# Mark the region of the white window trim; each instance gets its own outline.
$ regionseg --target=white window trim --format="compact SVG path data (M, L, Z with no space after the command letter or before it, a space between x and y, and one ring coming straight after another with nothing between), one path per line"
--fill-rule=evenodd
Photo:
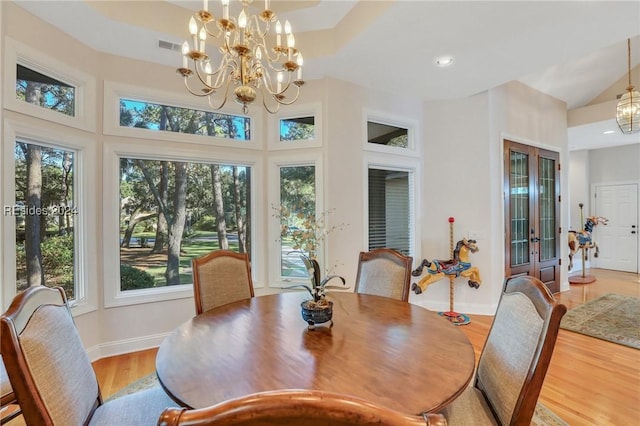
M252 172L251 183L251 223L257 223L260 218L257 192L256 182L263 182L261 160L257 154L248 158L246 151L236 152L226 152L222 155L199 146L178 146L161 141L140 141L134 144L124 138L116 138L115 140L105 141L103 163L103 177L103 221L104 285L104 303L106 308L193 297L193 284L186 284L148 289L121 291L120 286L119 211L119 192L120 158L131 157L155 160L215 163L250 167ZM254 289L262 286L259 276L256 272L260 270L260 261L254 254L258 252L255 245L258 226L252 226L252 274L258 278L254 280Z
M414 219L410 225L410 235L413 235L410 246L410 254L415 260L420 258L419 242L421 233L420 227L421 219L418 207L422 205L421 197L421 193L418 189L422 181L420 165L419 159L408 159L404 157L378 153L365 153L364 159L362 180L363 184L362 190L364 211L362 222L364 226L363 231L363 247L369 248L369 225L368 174L369 168L376 168L406 172L408 172L410 181L409 208Z
M308 104L295 104L276 114L270 114L268 120L269 150L307 149L321 147L323 143L323 136L322 103L310 103ZM315 137L312 139L289 141L280 141L280 121L282 120L303 117L314 116L314 127Z
M104 134L109 135L176 142L187 142L197 144L243 149L264 149L257 135L261 135L262 121L262 115L258 114L247 115L250 119L250 130L251 140L234 140L233 139L183 133L153 130L120 126L119 115L120 98L128 99L162 105L166 105L203 111L212 111L207 104L194 102L195 96L179 95L169 92L112 82L104 81L104 106L103 111ZM225 109L216 112L237 116L246 116L227 106ZM236 106L238 105L230 101L230 105Z
M75 226L75 249L74 275L76 282L76 297L71 306L74 316L97 310L97 238L90 238L90 229L97 229L96 211L98 211L95 193L96 177L92 171L97 169L95 141L88 137L76 134L64 128L52 129L50 125L35 126L32 121L27 122L5 119L4 126L3 160L2 164L4 184L2 190L3 207L15 205L15 160L14 152L16 139L31 143L74 151L74 184L78 213ZM4 283L15 283L16 270L15 243L15 220L13 216L3 215L3 230L5 237L2 243L4 252L2 278ZM15 285L4 285L3 290L3 302L8 305L16 294Z
M366 152L376 152L415 157L419 157L420 153L420 146L417 142L417 137L420 133L419 125L417 121L394 115L387 112L380 111L376 111L365 109L363 112L363 150ZM367 123L372 122L407 129L408 135L408 147L406 148L388 146L371 143L368 142L368 134Z
M269 204L268 209L270 213L267 226L268 231L269 253L279 253L269 257L269 286L277 288L298 283L308 283L308 278L282 278L280 267L281 256L280 225L278 218L274 214L273 209L280 205L280 167L315 166L316 204L316 218L324 211L324 195L322 155L321 151L303 152L297 152L269 157L269 186L268 193ZM324 259L328 259L328 249L327 244L323 244L318 254L318 260L322 266Z
M5 44L3 90L5 95L3 106L7 109L34 117L86 131L95 132L96 124L95 100L96 96L96 82L95 78L41 52L17 41L9 37L5 37ZM19 100L15 95L17 78L16 69L17 63L38 72L69 84L75 87L75 116L71 116Z

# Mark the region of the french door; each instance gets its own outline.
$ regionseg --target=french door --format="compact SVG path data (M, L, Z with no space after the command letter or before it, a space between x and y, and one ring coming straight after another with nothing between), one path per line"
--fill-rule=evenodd
M544 282L551 292L558 292L560 287L560 210L559 153L505 140L504 145L504 160L505 248L505 277L524 275L534 276Z

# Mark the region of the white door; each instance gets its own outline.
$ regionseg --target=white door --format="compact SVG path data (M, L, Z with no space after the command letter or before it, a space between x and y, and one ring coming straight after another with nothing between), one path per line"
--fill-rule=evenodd
M599 248L599 257L590 259L594 267L630 272L638 272L638 249L639 241L638 218L638 184L619 184L617 185L595 185L595 209L594 214L609 219L608 225L599 225L594 228L593 237Z

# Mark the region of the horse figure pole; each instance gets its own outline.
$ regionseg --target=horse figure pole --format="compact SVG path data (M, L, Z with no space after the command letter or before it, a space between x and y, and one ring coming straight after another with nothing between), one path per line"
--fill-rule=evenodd
M583 209L584 205L583 203L579 203L580 213L580 219L582 224L581 235L577 237L576 233L573 233L574 240L571 238L572 234L569 234L570 258L569 269L572 269L573 261L573 255L577 250L581 249L581 253L582 267L581 276L570 276L568 280L570 284L585 284L593 282L596 280L595 276L590 275L586 275L585 271L586 267L586 263L587 249L596 247L596 256L597 254L597 246L591 239L591 233L594 226L601 222L606 224L606 219L604 218L600 219L599 217L594 220L590 217L588 222L584 221Z
M469 257L469 252L474 253L478 251L477 245L475 240L468 240L465 238L457 242L454 249L453 236L454 234L453 229L454 217L448 219L450 226L450 260L439 260L435 259L431 261L424 259L417 269L412 271L413 276L420 276L426 268L426 273L418 283L413 283L411 288L416 294L420 294L431 284L445 277L449 278L449 311L445 312L439 312L439 315L443 316L455 325L464 325L470 322L468 316L458 313L454 311L454 285L455 279L459 276L467 278L469 286L477 289L481 282L480 274L478 268L470 264Z

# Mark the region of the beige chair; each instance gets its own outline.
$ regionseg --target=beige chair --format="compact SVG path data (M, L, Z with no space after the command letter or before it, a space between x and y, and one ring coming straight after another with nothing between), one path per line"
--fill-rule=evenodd
M405 426L447 425L442 416L438 414L409 415L385 408L355 397L314 390L281 390L257 393L226 401L210 407L193 410L182 408L168 408L162 414L158 422L158 426L201 426L214 425L236 426L263 425L346 426L369 425Z
M2 356L0 354L0 423L4 424L21 414L17 401L8 377Z
M216 250L204 256L192 260L192 268L196 314L200 314L216 307L237 301L254 297L254 293L248 254L235 252L230 250Z
M355 288L355 292L375 295L393 298L403 301L408 301L411 277L412 257L406 256L395 250L387 248L378 248L367 252L360 252Z
M552 295L542 282L526 275L508 280L500 300L494 320L480 357L474 382L463 394L442 411L449 425L530 425L537 401L551 358L561 320L567 309L564 305L557 303Z
M74 323L62 288L48 288L41 285L29 288L15 297L7 311L0 318L0 336L1 350L10 380L27 425L63 425L67 426L82 425L155 425L160 414L165 408L176 405L160 387L135 393L103 403L95 374Z

